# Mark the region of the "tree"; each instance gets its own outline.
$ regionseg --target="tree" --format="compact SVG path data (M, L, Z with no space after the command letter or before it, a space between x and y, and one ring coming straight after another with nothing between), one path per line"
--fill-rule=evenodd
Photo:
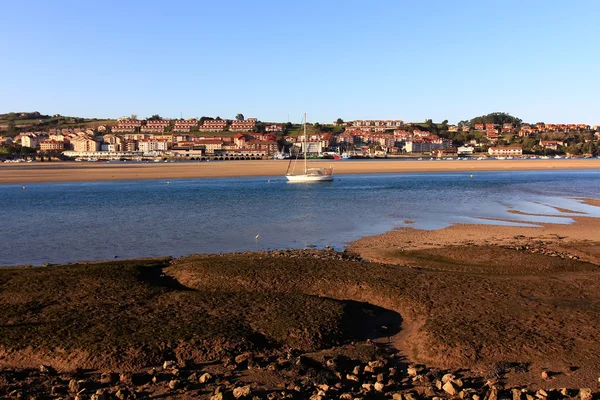
M156 114L152 115L152 116L147 119L149 120L162 120L162 117L159 116L161 115Z
M130 119L133 120L137 120L137 114L131 114Z
M237 120L241 121L245 119L243 114L239 113L236 116L236 120Z
M336 122L338 125L342 125L344 122L345 121L341 118L338 118L336 121Z

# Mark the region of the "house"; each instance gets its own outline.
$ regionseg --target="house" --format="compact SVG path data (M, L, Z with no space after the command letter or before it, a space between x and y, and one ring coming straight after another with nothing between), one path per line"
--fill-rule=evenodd
M544 148L556 151L560 149L560 147L564 146L564 143L561 141L548 141L540 140L539 145Z
M474 147L470 146L461 146L457 148L457 154L459 155L468 156L473 155L474 151Z
M539 132L544 132L546 129L546 125L543 123L538 123L537 122L536 127Z
M486 130L487 139L490 140L498 140L499 137L498 130L494 129L490 129Z
M448 131L451 132L458 132L459 128L459 127L455 125L452 125L448 126Z
M198 120L191 118L193 119L180 120L176 120L173 128L173 132L190 132L192 128L194 128L198 126Z
M278 125L274 124L272 125L266 126L265 130L267 131L265 132L281 132L283 131L283 127L282 125Z
M227 126L227 122L228 121L219 119L217 120L205 120L199 130L202 132L218 132L225 131L225 130Z
M483 131L485 127L485 125L483 124L475 124L475 130L479 131Z
M236 120L232 121L230 128L230 131L243 132L248 132L253 131L256 125L256 119L249 119L247 120Z
M170 120L147 120L145 125L141 127L140 131L146 133L163 133L170 124Z
M507 147L490 147L488 150L488 154L491 156L521 156L522 154L522 147L518 146L509 146Z
M510 133L514 131L514 128L512 123L504 123L502 126L502 133Z
M470 132L470 128L471 130L470 126L464 125L461 130L463 131L461 132Z
M111 131L115 133L134 132L142 125L142 121L135 119L119 119L116 125L111 128Z

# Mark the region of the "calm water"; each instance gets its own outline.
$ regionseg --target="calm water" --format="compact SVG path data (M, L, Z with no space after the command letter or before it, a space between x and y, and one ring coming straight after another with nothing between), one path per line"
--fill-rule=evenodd
M120 258L224 252L264 249L322 247L329 245L341 250L346 243L362 236L378 234L405 225L423 229L438 229L453 223L488 223L534 225L539 222L572 223L569 214L561 213L552 207L564 208L600 217L600 208L584 205L573 197L600 197L600 171L510 172L446 173L392 175L345 175L337 177L334 183L308 184L291 184L279 177L264 178L200 179L141 181L30 184L23 190L21 185L0 185L0 203L2 207L3 228L0 232L0 265L41 264ZM547 216L509 214L511 209ZM488 219L509 219L517 222L499 221Z

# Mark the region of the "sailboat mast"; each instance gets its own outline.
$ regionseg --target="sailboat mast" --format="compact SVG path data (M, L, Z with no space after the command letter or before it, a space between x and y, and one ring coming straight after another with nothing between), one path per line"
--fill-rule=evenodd
M304 149L304 173L307 174L307 156L308 144L306 130L306 113L304 113L304 140L305 144Z

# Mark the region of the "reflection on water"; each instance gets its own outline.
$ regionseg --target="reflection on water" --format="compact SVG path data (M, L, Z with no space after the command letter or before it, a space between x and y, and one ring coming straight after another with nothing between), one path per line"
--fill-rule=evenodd
M570 224L576 215L600 216L600 208L584 204L574 197L598 197L600 171L510 172L442 173L391 175L341 175L331 184L289 184L279 177L170 180L170 185L165 181L138 181L28 184L25 191L20 185L0 185L0 197L5 227L0 235L0 265L40 264L89 260L169 255L177 256L192 253L334 246L340 250L346 243L362 236L379 234L399 226L408 226L419 229L439 229L454 223L475 223L532 226L541 223Z

